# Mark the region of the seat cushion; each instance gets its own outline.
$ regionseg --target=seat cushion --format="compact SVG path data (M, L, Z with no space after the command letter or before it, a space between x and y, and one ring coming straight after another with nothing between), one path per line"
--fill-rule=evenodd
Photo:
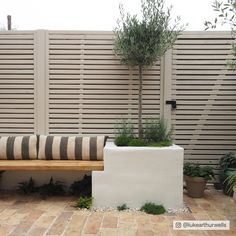
M107 136L86 137L68 136L70 137L62 136L52 136L40 135L39 140L39 150L38 159L49 160L95 160L103 160L103 150L106 142Z
M15 160L24 160L37 159L37 138L36 134L31 136L4 136L0 137L0 159Z

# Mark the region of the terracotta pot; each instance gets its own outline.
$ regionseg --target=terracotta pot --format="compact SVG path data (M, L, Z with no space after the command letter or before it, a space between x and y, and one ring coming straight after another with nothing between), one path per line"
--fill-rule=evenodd
M192 197L193 198L199 198L203 197L205 188L206 188L206 179L205 179L201 177L195 177L185 176L186 187L188 196Z

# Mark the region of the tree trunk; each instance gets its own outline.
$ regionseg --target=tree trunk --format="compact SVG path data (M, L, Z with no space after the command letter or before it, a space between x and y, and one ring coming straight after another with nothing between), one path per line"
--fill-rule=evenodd
M141 140L143 138L143 134L142 119L142 71L143 69L141 65L139 65L139 97L138 112L138 136Z

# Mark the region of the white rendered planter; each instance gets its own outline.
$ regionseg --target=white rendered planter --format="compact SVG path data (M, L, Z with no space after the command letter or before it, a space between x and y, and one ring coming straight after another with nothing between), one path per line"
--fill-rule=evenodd
M170 147L154 148L156 147L118 147L113 143L107 143L104 152L104 171L92 171L92 194L94 199L93 202L95 207L116 207L124 203L133 208L138 208L147 202L154 202L159 204L163 204L166 208L173 208L178 209L183 207L183 157L184 151L181 147L174 145Z

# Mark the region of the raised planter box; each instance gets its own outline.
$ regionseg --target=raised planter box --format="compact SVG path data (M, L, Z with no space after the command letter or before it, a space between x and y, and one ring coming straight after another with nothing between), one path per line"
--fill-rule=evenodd
M183 157L184 149L176 145L168 147L157 148L153 147L118 147L113 143L107 143L104 152L104 172L92 171L92 193L95 207L116 207L121 204L125 203L130 207L137 208L141 207L144 203L151 201L159 204L163 204L166 208L173 208L178 209L183 207Z

